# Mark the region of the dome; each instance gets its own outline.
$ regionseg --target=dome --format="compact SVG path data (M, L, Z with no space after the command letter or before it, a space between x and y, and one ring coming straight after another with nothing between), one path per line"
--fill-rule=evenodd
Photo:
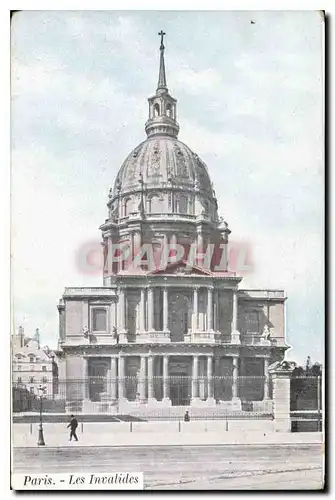
M217 203L211 181L205 163L186 145L178 140L179 126L177 119L177 101L169 93L166 81L164 57L164 46L161 40L160 53L160 65L158 82L156 93L148 98L149 108L149 115L144 127L148 138L139 145L129 154L119 170L113 187L110 191L108 204L109 212L109 218L113 221L123 221L144 216L151 219L159 216L168 220L179 218L186 220L206 219L210 223L218 222Z
M213 249L213 268L227 269L227 247L230 231L226 222L218 214L218 204L210 177L205 163L185 144L178 139L179 127L177 120L177 101L168 91L165 72L163 34L161 30L160 61L158 83L155 94L148 98L149 109L148 118L145 124L146 139L131 151L121 166L108 196L108 216L100 227L103 239L104 275L104 284L113 284L115 276L122 272L135 274L138 263L142 272L152 271L150 260L156 270L162 271L162 256L169 257L169 245L182 245L187 255L193 256L195 249L206 252ZM136 267L132 266L132 258L137 259ZM216 247L210 247L213 243Z
M170 185L177 185L181 187L203 191L210 196L214 196L210 179L205 163L186 145L174 137L166 135L154 135L143 142L132 151L128 156L121 167L114 184L113 193L113 197L118 194L122 196L134 190L138 189L140 179L146 190L152 188L165 188Z

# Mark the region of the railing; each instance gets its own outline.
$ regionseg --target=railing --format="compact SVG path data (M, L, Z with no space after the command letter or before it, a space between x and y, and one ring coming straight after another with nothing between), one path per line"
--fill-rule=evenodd
M65 411L65 405L70 406L73 411L82 411L84 401L89 404L94 403L99 412L113 412L118 404L120 399L124 402L134 404L136 408L146 408L149 395L149 386L151 399L160 404L168 398L170 407L184 407L190 405L195 397L201 405L210 401L211 406L219 408L224 412L231 411L235 409L251 413L268 411L268 402L263 402L265 394L271 399L271 379L267 380L264 376L252 377L215 376L209 377L201 375L195 379L191 376L174 375L167 378L160 376L149 377L131 376L111 378L107 377L89 377L82 379L59 380L53 383L49 396L45 401L45 412ZM36 398L29 390L29 383L19 391L13 389L13 404L16 411L33 411Z
M269 299L283 299L285 298L285 294L284 290L265 290L259 289L261 290L255 289L240 289L238 293L238 296L242 298L246 298Z
M322 378L319 374L315 376L307 375L301 376L292 376L290 386L291 384L291 399L290 406L291 410L290 414L292 426L292 432L305 431L322 431L323 420L322 389Z
M262 334L255 332L251 332L253 333L246 333L241 335L241 340L242 344L253 345L261 345L268 346L273 344L273 339L269 338L269 340L262 336Z

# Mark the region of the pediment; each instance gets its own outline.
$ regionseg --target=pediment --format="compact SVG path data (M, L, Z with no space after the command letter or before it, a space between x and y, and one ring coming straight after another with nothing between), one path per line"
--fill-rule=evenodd
M184 275L196 275L207 276L212 275L210 271L203 269L195 265L189 266L186 261L183 260L176 263L169 263L166 267L158 269L148 274L156 275L159 274L163 274Z

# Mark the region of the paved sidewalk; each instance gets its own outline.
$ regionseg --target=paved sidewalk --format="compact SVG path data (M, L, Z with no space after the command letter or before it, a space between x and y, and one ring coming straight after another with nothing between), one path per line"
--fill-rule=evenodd
M153 446L180 445L184 446L191 445L231 445L235 444L246 445L315 444L323 442L322 433L271 433L267 434L247 433L235 433L231 432L221 433L214 432L198 433L148 433L144 432L112 433L105 434L97 433L78 433L79 442L73 441L69 442L69 432L61 432L52 434L44 433L45 447L90 447L113 446L140 446L155 445ZM17 448L20 447L37 447L38 433L28 435L16 433L14 428L13 437L13 446Z

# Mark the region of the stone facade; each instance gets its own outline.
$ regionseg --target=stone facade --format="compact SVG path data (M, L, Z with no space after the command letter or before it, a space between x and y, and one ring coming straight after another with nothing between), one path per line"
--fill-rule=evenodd
M51 398L54 396L53 392L53 359L46 351L40 348L38 339L39 335L37 328L35 338L27 337L24 333L24 329L20 326L18 332L12 335L12 381L14 386L25 387L33 394L38 395L40 385L44 388L45 397Z
M101 227L104 258L103 286L90 288L66 288L58 307L60 322L60 343L67 381L74 381L68 388L67 401L81 401L84 411L91 411L90 402L102 401L112 407L116 404L125 411L130 410L134 404L148 408L165 407L173 405L210 406L222 405L234 409L241 409L241 400L270 399L268 365L283 359L286 348L284 312L286 296L282 290L244 290L239 288L242 278L229 271L228 253L229 227L218 213L218 204L206 165L197 155L177 139L179 128L176 118L176 100L170 96L166 84L163 42L160 48L160 71L156 94L149 98L149 118L146 124L147 139L130 153L119 171L108 200L108 217ZM239 387L238 380L245 376L262 378L262 390L256 394L250 386ZM219 383L220 377L226 377L230 382L223 385ZM75 380L85 380L84 385L76 384Z

